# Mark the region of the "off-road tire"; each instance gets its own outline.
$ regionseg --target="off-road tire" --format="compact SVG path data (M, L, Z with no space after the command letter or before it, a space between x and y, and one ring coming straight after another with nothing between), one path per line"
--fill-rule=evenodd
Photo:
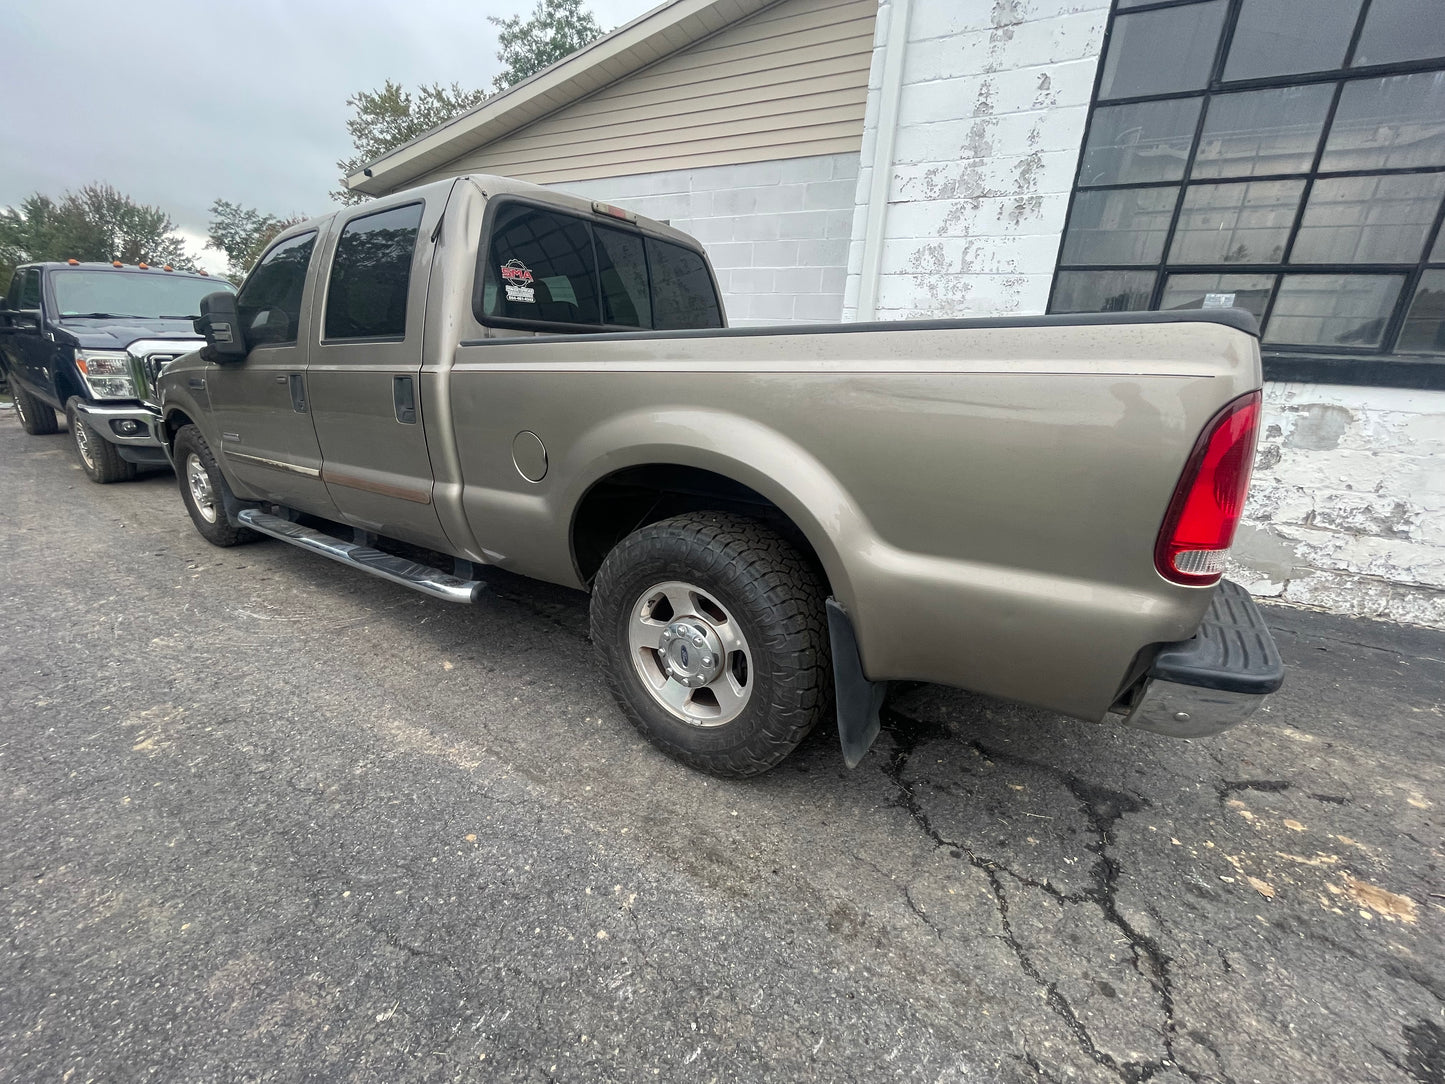
M192 424L181 427L174 440L173 460L183 501L198 532L210 543L219 547L229 547L256 540L261 536L250 529L233 525L227 517L227 506L234 507L237 502L208 445L197 426ZM188 474L190 459L194 454L207 475L214 498L214 519L208 519L193 493Z
M56 412L49 406L11 381L11 392L16 411L25 432L31 435L52 435L59 431Z
M825 606L826 591L819 574L788 540L760 522L729 513L699 511L651 524L626 537L607 556L594 582L591 604L591 637L606 680L628 720L658 748L685 764L720 777L746 777L766 771L785 759L824 717L832 703L832 677ZM751 695L741 714L723 725L694 726L672 715L650 694L630 657L629 625L636 602L658 582L685 581L714 596L742 627L751 650Z
M81 417L75 406L83 401L78 397L73 397L66 403L66 415L78 461L89 478L96 483L103 484L132 480L136 476L137 466L122 458L117 447L108 441Z

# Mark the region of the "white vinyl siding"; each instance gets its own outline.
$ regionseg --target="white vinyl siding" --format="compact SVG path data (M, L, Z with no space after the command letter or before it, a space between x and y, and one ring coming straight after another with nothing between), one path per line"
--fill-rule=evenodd
M851 152L860 150L877 0L784 0L603 90L458 159L422 180L473 172L495 173L541 183Z

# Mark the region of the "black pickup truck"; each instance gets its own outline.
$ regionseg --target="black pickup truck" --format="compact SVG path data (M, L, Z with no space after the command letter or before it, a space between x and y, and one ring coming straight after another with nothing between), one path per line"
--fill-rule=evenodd
M164 363L202 345L191 326L202 296L230 287L223 280L164 267L71 261L25 264L16 269L7 294L0 298L0 370L7 379L24 431L36 436L58 432L57 411L65 414L80 463L93 482L106 483L130 479L140 467L168 465L158 434L155 382Z

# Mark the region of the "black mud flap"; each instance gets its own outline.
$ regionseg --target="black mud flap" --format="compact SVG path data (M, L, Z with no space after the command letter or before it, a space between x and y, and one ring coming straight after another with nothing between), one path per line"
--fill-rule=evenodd
M864 674L855 632L846 611L831 597L826 602L834 674L839 736L845 762L850 769L855 768L870 748L880 731L880 710L887 691L887 683L870 681Z

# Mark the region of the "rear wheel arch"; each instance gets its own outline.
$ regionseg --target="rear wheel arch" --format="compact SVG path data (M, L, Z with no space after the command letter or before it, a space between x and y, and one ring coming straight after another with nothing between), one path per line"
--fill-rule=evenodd
M589 587L610 551L629 535L643 527L681 515L702 511L728 512L765 523L791 542L817 569L824 584L833 589L844 577L832 542L816 523L805 523L768 496L726 473L676 462L656 462L617 469L593 482L574 507L569 534L572 557L580 581Z

